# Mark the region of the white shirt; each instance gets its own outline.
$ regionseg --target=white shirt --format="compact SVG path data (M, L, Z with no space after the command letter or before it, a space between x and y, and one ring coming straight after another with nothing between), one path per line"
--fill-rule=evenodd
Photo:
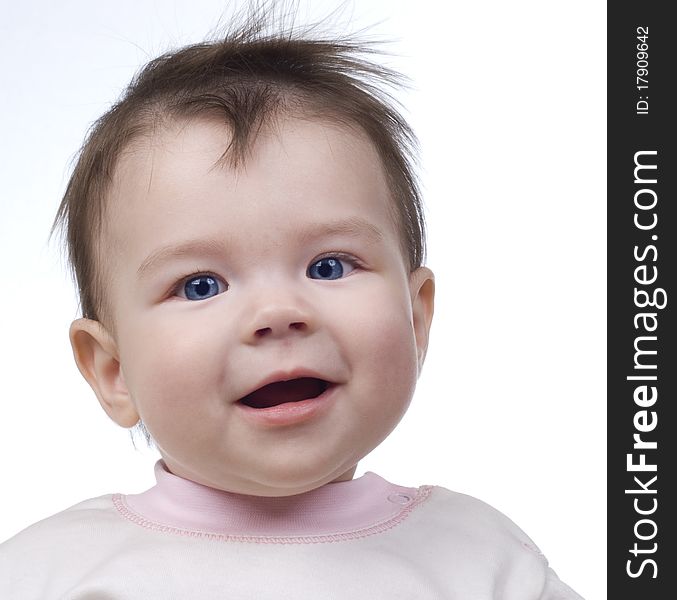
M161 461L156 466L157 485L139 495L107 495L85 501L33 525L0 546L0 598L23 600L125 600L129 599L262 600L581 600L580 596L558 579L534 543L508 518L477 499L436 486L413 488L393 485L371 471L355 480L331 483L300 495L276 498L248 496L216 490L172 475Z

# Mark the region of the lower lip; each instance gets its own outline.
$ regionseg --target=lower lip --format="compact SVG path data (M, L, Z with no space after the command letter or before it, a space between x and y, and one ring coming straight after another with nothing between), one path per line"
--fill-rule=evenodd
M254 408L238 402L236 406L241 410L247 418L260 425L280 426L297 424L305 422L318 417L327 411L331 404L338 386L334 384L315 398L294 402L290 402L267 408Z

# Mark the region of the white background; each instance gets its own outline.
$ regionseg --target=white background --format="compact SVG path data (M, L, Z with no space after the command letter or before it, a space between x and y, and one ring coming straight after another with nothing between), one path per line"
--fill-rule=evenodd
M427 361L411 409L394 433L359 465L356 477L371 470L400 485L437 484L481 498L511 517L536 541L562 579L589 600L605 597L605 448L605 338L606 6L602 1L573 0L565 4L538 1L432 2L353 0L335 20L344 30L374 24L370 36L396 40L386 47L398 57L383 60L412 78L414 89L399 95L422 144L421 174L429 225L429 264L437 278L436 310ZM142 63L173 46L199 41L230 13L232 3L215 0L119 0L108 2L42 0L4 5L0 33L0 132L0 263L4 285L0 301L0 454L3 488L0 541L35 521L86 498L112 492L135 493L153 485L154 452L134 449L127 433L110 422L75 367L67 337L69 322L78 316L76 297L55 240L48 244L49 229L70 172L70 164L90 124L113 102ZM299 23L327 15L339 0L300 2Z

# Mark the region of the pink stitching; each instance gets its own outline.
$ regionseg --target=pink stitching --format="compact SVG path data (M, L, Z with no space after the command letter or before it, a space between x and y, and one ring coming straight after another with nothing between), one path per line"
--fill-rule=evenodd
M419 488L416 496L413 501L396 515L380 523L350 532L305 536L253 536L213 533L201 531L188 530L165 525L148 520L134 512L125 503L122 494L116 494L112 496L113 505L123 517L132 522L145 528L162 532L219 541L231 541L257 543L282 544L308 544L343 541L362 538L389 530L397 525L407 518L413 509L428 498L434 486L424 485Z

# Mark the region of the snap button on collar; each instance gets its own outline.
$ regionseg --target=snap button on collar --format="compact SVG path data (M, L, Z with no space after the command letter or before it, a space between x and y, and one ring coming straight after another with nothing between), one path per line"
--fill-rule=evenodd
M397 504L404 505L412 501L412 497L406 494L400 493L396 493L389 495L387 499L391 502Z

